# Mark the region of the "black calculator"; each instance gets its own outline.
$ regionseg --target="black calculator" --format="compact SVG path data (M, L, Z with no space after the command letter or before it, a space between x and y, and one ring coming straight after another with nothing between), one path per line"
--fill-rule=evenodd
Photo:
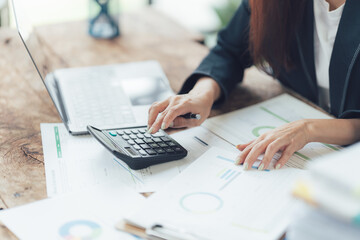
M147 133L147 126L137 127L121 128L106 130L102 130L92 126L87 126L89 133L115 156L123 161L132 169L136 170L145 168L153 165L167 162L181 159L187 156L187 150L178 143L162 130L160 130L154 134Z

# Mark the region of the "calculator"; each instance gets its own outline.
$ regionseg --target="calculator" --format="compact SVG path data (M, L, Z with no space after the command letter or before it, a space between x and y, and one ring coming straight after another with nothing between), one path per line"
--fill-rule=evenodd
M147 126L121 128L105 130L102 130L92 126L87 126L89 133L107 149L115 156L123 161L132 169L137 170L145 168L153 165L167 162L181 159L187 156L187 150L178 143L162 130L160 130L154 134L147 133Z

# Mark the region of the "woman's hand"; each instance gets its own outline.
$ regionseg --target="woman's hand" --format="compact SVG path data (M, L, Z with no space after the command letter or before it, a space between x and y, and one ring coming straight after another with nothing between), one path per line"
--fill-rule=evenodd
M264 153L264 156L262 162L258 168L259 171L267 169L269 165L275 154L279 151L281 151L281 156L277 163L275 168L278 169L282 167L290 158L295 152L303 148L310 140L308 125L308 120L299 120L282 126L263 134L256 139L246 144L241 144L236 147L242 152L236 160L236 164L244 164L244 169L246 170L250 169L260 155Z
M198 80L197 84L194 87L188 94L172 96L161 102L157 102L152 105L149 110L149 114L148 123L149 133L154 133L160 129L167 129L168 127L177 128L199 126L209 115L213 104L220 94L220 89L217 83L213 79L207 78L203 78ZM178 116L192 112L190 113L200 114L201 118L200 120L194 119L186 119Z

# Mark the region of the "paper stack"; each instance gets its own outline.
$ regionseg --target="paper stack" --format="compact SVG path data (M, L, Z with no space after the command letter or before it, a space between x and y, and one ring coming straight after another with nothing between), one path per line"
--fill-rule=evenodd
M359 172L360 166L359 156L360 152L360 143L350 148L314 162L309 166L310 170L310 174L308 178L297 182L293 194L304 202L295 215L295 220L290 227L287 235L289 240L308 239L308 240L315 239L350 239L360 239L360 176Z

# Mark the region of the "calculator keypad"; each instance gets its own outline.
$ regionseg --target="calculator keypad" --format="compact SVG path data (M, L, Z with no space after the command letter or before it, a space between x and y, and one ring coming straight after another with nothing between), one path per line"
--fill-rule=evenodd
M117 139L119 138L123 140L129 144L133 149L136 152L140 155L144 157L149 156L153 157L157 155L172 154L179 153L183 153L184 151L179 144L174 141L165 133L161 130L154 134L148 134L146 128L135 128L131 129L112 131L108 131L108 133L116 143L117 141L120 146L122 141Z

